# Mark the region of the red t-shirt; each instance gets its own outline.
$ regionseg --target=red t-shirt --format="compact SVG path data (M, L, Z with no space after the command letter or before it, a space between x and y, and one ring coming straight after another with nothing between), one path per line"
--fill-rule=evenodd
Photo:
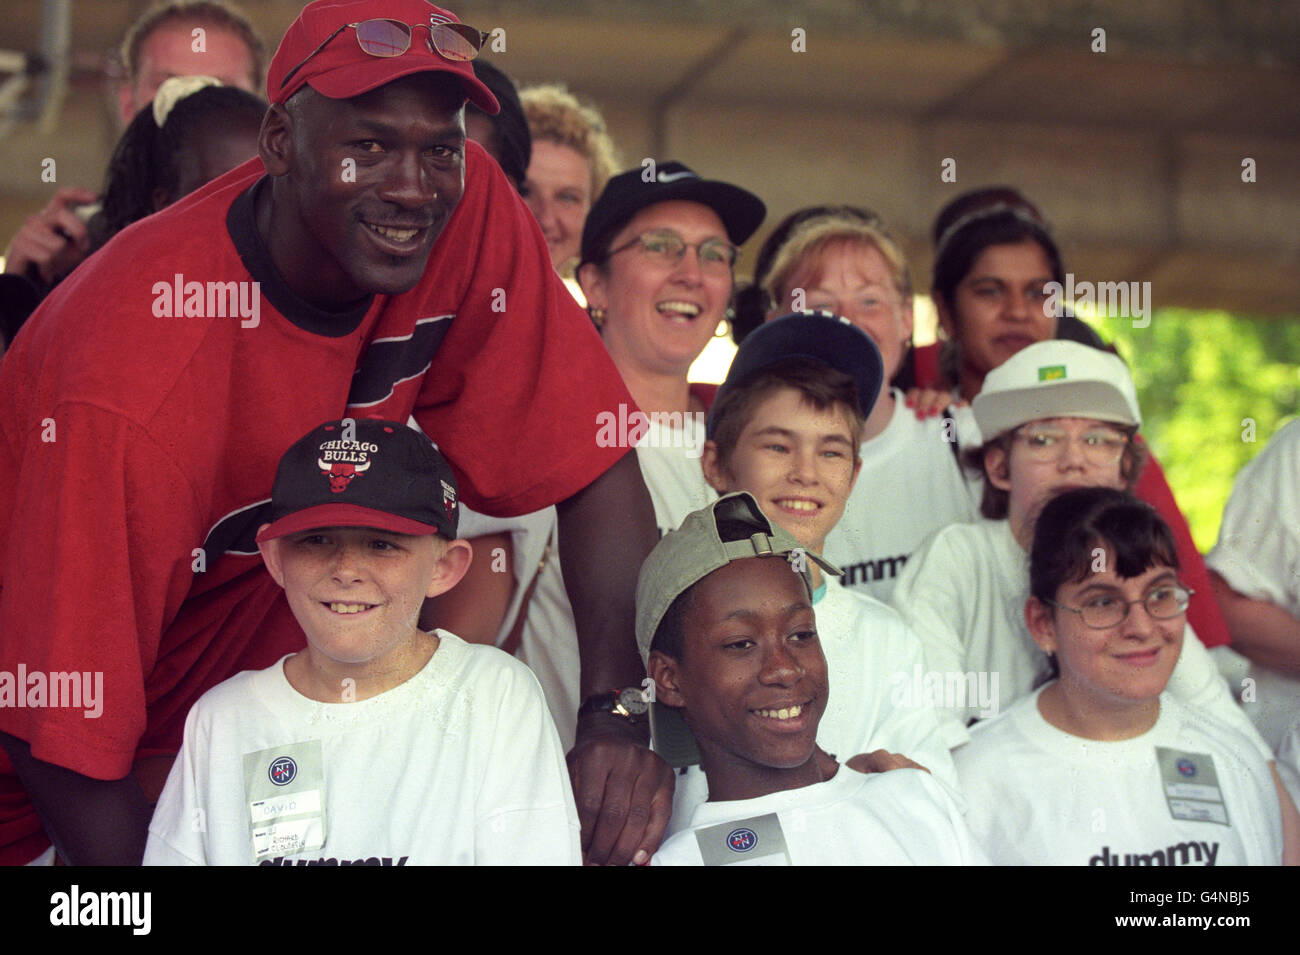
M465 192L415 289L399 296L377 296L345 314L320 312L293 296L275 273L253 225L252 191L265 172L254 159L157 215L126 230L71 275L30 319L0 367L0 613L0 671L103 673L101 713L83 706L0 706L0 730L30 742L34 757L100 780L122 778L138 756L178 750L188 708L204 691L241 670L263 668L306 642L278 587L264 570L253 543L281 453L318 423L348 415L417 420L456 470L462 500L479 511L504 516L540 509L576 493L627 452L594 441L599 413L634 403L587 317L554 274L539 228L500 170L472 141L467 147ZM22 787L0 750L0 862L27 862L48 844ZM185 317L185 301L211 315L228 287L249 295L254 277L261 283L257 317ZM185 283L204 282L196 299Z
M710 409L720 387L720 385L715 383L697 382L693 382L689 383L689 393L702 403L706 412Z

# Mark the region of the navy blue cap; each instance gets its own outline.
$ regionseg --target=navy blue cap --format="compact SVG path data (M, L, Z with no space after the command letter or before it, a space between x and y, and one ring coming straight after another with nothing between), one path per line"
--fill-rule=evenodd
M846 319L825 311L803 311L788 314L764 323L745 337L732 361L725 380L719 388L706 421L706 437L713 438L717 425L717 410L728 393L746 383L764 369L780 361L793 358L807 358L822 362L852 377L856 383L859 403L864 418L869 416L879 395L884 378L883 362L878 348L870 336Z
M739 246L751 237L761 224L766 214L766 206L757 196L742 188L725 182L704 179L684 164L676 161L666 161L653 166L636 167L611 178L587 215L581 241L581 263L597 263L602 259L608 240L640 210L658 203L676 200L696 202L709 207L720 217L732 244Z

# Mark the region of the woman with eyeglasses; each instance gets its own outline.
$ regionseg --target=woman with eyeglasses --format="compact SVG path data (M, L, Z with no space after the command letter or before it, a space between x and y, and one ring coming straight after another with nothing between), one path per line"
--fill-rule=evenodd
M687 371L722 323L731 298L737 247L749 238L762 222L766 207L756 196L732 184L703 179L680 162L663 162L656 168L635 168L612 178L588 215L583 232L577 277L588 303L588 310L617 368L643 412L694 416L706 411L708 393L689 389Z
M1142 422L1135 389L1126 367L1117 356L1078 343L1052 340L1028 346L989 373L972 406L985 445L967 452L967 460L983 474L982 520L942 528L906 563L890 601L921 638L928 668L942 691L939 709L952 748L967 741L967 722L990 717L1029 693L1051 675L1025 623L1024 606L1029 587L1028 558L1039 513L1049 500L1063 491L1087 486L1130 491L1143 464L1144 447L1133 440ZM1232 698L1201 642L1189 627L1168 690L1183 703L1233 726L1252 740L1264 759L1273 754ZM921 678L915 692L932 692Z
M648 163L611 178L588 215L583 230L577 276L588 302L588 311L637 406L596 421L574 421L574 427L588 429L597 444L635 445L661 533L676 528L685 516L717 497L703 477L699 459L705 442L705 415L717 386L689 384L686 373L723 321L731 298L737 249L761 224L766 207L753 193L728 183L704 179L680 162ZM533 669L543 688L565 748L572 745L579 715L609 714L636 720L644 715L626 709L627 687L608 688L585 699L580 694L577 638L559 562L554 508L517 518L497 519L462 512L462 533L487 555L454 590L436 600L438 624L514 652ZM573 368L574 388L581 388L583 368Z
M1277 789L1265 759L1242 733L1166 692L1185 645L1189 591L1181 582L1172 533L1153 508L1120 490L1095 487L1068 491L1047 502L1035 524L1029 560L1030 594L1022 606L1026 628L1042 658L1050 663L1053 680L973 730L971 743L954 754L967 799L966 822L995 865L1275 865L1296 856L1296 812L1288 797Z

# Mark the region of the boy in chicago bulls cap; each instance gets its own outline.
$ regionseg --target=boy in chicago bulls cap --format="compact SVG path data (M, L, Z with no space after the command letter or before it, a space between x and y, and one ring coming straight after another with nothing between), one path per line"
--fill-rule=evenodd
M451 468L428 437L400 422L349 418L321 425L291 446L278 463L268 522L257 531L258 548L306 637L306 647L265 670L243 672L206 692L187 716L183 745L151 821L145 864L242 865L568 864L580 862L579 824L560 743L536 680L526 666L493 647L471 645L446 630L422 631L417 624L423 601L448 591L462 579L472 559L470 544L457 538L457 488Z
M258 545L305 529L330 526L369 527L411 535L437 534L449 541L456 539L458 510L456 480L446 460L426 436L400 423L368 419L347 419L326 423L295 443L281 458L272 491L270 524L258 530Z

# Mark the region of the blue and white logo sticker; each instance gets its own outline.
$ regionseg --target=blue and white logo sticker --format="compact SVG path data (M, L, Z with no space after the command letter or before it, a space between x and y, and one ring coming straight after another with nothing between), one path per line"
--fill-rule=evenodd
M277 786L285 786L292 782L297 775L297 765L291 757L283 756L277 758L271 762L268 773L270 781Z
M1190 778L1197 776L1197 767L1193 761L1184 757L1177 760L1176 765L1177 770L1182 776Z
M739 853L750 852L758 843L758 835L750 828L737 828L729 833L726 840L729 848L733 851Z

